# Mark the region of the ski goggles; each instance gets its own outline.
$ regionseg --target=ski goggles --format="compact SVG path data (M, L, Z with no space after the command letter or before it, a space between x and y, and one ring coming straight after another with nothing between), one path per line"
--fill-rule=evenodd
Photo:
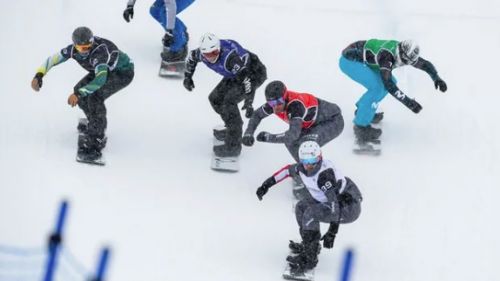
M89 44L83 44L79 45L81 44L74 45L74 46L77 51L81 53L85 53L89 51L92 47L92 43L87 43Z
M281 105L285 103L285 101L283 97L280 97L280 98L273 100L271 100L267 101L268 105L274 108L275 107L279 105Z
M210 52L206 53L202 53L202 54L207 60L212 61L216 60L218 57L220 53L220 50L216 50L218 49L214 50Z
M301 159L300 158L300 163L304 165L314 165L318 163L320 161L320 157L313 157L315 158Z

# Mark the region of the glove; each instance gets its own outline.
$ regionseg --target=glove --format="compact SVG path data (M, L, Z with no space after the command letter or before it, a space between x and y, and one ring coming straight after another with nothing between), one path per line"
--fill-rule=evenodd
M333 248L335 238L338 231L339 225L338 223L331 222L328 230L325 234L321 239L322 241L323 239L323 247L326 248Z
M52 233L48 238L48 245L49 249L53 249L52 248L61 244L63 240L61 234L56 233Z
M445 82L440 78L439 78L434 81L435 88L440 90L442 92L446 92L447 90L447 86Z
M244 89L245 94L247 94L251 93L252 89L252 86L250 78L246 77L243 81Z
M42 77L43 79L44 74L40 72L38 72L34 77L31 83L31 87L36 91L40 91L39 90L42 86L43 82Z
M263 182L261 186L258 188L256 193L259 200L262 200L263 196L268 192L269 188L276 184L276 181L273 175Z
M348 193L346 192L342 192L338 197L339 202L341 205L342 206L346 206L351 204L355 202L354 198Z
M244 104L242 108L242 110L246 110L245 115L246 118L251 118L254 110L252 105L252 101L248 100L245 100Z
M167 29L165 34L162 40L164 46L166 47L170 47L172 45L174 41L173 30L169 29Z
M195 88L194 82L191 76L187 75L186 74L183 82L184 87L189 91L193 91L191 90Z
M415 113L419 113L421 111L422 107L418 102L413 99L409 98L406 98L403 102L404 105L408 108Z
M270 188L263 185L261 186L257 189L256 194L258 198L261 201L262 200L264 195L268 192L269 189Z
M263 131L264 132L260 132L257 136L256 138L257 140L258 141L263 142L267 142L269 139L270 133Z
M253 145L255 141L254 137L253 136L249 134L245 134L242 139L242 144L246 146L253 146Z
M134 14L134 12L133 5L128 5L126 9L124 10L123 15L124 18L126 22L130 22L130 19L132 19Z
M320 239L323 241L323 247L326 248L330 249L333 248L336 235L332 233L328 232Z

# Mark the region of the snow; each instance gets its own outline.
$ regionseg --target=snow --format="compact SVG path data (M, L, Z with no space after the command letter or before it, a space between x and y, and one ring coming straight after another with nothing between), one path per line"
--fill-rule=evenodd
M272 173L292 161L284 146L259 143L243 150L240 173L218 173L209 169L213 126L222 123L208 103L207 95L221 78L200 64L194 77L195 91L188 93L180 81L157 78L162 30L148 14L150 1L137 1L133 22L126 24L121 15L127 1L71 0L47 0L43 1L3 1L0 13L1 60L0 77L0 243L27 247L42 245L52 226L59 202L64 198L71 201L65 243L87 267L93 267L100 246L110 244L113 250L109 277L111 281L162 280L205 281L234 280L278 280L284 265L288 240L299 238L292 207L290 183L283 183L270 190L262 202L257 201L254 190ZM497 86L499 58L496 54L500 46L500 2L491 0L463 1L439 0L406 1L386 0L369 1L229 0L196 1L179 16L188 26L191 38L190 47L196 47L198 39L205 31L236 40L259 56L268 69L269 81L280 78L290 89L311 93L338 104L343 109L346 125L343 134L325 147L323 153L359 185L364 197L362 215L355 223L341 226L334 250L322 250L316 276L317 281L336 280L344 248L355 247L356 256L353 280L451 280L500 281L497 263L500 259L499 224L500 141ZM31 91L30 83L36 69L45 59L70 43L71 32L79 25L87 25L98 35L112 40L135 61L136 76L132 84L107 101L109 126L105 168L75 163L77 119L83 115L79 109L69 107L65 102L74 85L85 73L73 60L57 66L45 77L40 93ZM414 39L420 43L422 56L432 61L449 88L447 93L435 92L432 82L425 73L407 67L396 71L400 87L424 106L416 116L390 96L381 105L385 113L382 156L362 157L351 153L353 105L364 90L338 70L338 60L342 49L353 41L370 38ZM259 129L279 133L287 128L278 118L271 117L263 121ZM262 87L257 93L255 107L264 101Z

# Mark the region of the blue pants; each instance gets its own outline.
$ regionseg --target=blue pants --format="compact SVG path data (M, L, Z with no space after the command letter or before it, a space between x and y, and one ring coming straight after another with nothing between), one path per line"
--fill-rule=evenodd
M174 37L174 41L170 48L171 51L176 52L180 50L186 46L188 39L188 37L185 24L176 16L175 24L173 32ZM150 9L150 13L154 19L160 23L165 30L166 28L167 18L165 5L164 0L156 0L153 4ZM194 2L196 0L177 0L177 9L176 14L178 14Z
M367 126L371 123L380 102L388 93L384 85L379 71L371 69L365 64L361 62L353 61L347 59L342 55L339 61L339 66L342 72L348 76L353 80L364 86L367 90L356 103L357 109L354 120L354 124L360 126ZM392 79L396 84L396 80L393 75Z

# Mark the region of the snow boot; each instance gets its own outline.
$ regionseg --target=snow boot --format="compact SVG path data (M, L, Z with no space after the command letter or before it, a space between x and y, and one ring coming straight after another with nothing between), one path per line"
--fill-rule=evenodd
M291 269L296 272L304 272L311 269L315 268L318 262L318 257L321 247L319 242L322 234L318 231L312 230L305 230L301 232L302 237L303 251L296 255L291 255L286 258L289 264Z
M225 141L226 136L227 132L227 128L224 127L223 129L213 129L213 136L219 141Z
M163 61L169 63L185 61L188 52L187 45L180 50L178 51L170 51L170 48L164 47L164 48L161 54L161 57Z
M377 143L381 142L377 139L382 135L382 130L377 128L373 128L373 127L369 125L365 127L354 125L354 133L359 144L360 143L365 143L370 142Z
M86 135L79 138L78 147L78 153L82 155L85 160L92 161L99 159L102 155L101 151L106 146L107 142L107 136L97 137Z
M289 250L290 250L292 254L297 254L295 255L301 254L304 250L304 246L302 242L296 242L292 240L290 240L289 243Z
M229 145L225 143L226 144L215 146L214 146L213 150L216 156L221 157L238 157L241 153L241 148L242 150L241 144L237 145Z

